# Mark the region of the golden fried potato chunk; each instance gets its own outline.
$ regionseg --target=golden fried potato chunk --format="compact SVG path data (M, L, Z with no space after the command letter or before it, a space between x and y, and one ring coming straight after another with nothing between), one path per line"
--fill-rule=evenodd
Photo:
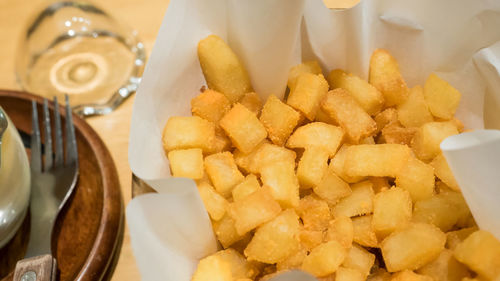
M309 195L300 199L299 205L296 209L298 214L302 220L305 229L307 230L324 231L329 227L329 223L331 219L330 209L327 203L313 195Z
M271 264L276 263L286 258L297 251L299 247L299 241L298 237L299 233L299 218L293 209L287 209L272 220L258 227L253 238L248 245L244 252L248 259Z
M326 241L330 241L334 240L340 243L343 247L347 249L351 248L354 234L353 225L351 218L344 216L339 216L334 219L330 221L326 234L325 239Z
M277 271L301 268L299 267L301 266L303 261L307 254L307 250L304 246L300 245L298 250L283 260L277 263L276 266Z
M335 274L335 281L364 281L367 277L362 273L355 269L349 268L342 266L340 266L337 270Z
M263 167L269 164L276 162L287 163L291 165L295 165L296 153L289 149L284 148L284 147L271 144L265 140L259 145L249 154L245 154L238 150L235 151L235 160L238 166L247 172L257 174L259 174Z
M447 249L454 250L458 244L459 244L464 240L471 234L478 230L479 229L475 226L473 227L463 228L455 231L451 231L446 233L447 237L446 245L445 245Z
M353 269L363 274L363 277L366 278L370 273L370 271L375 261L375 255L369 252L362 247L358 246L359 245L354 244L349 250L347 255L342 265L344 267Z
M262 107L262 102L258 94L254 92L249 92L244 95L239 102L241 104L246 107L251 111L257 116L260 114Z
M233 281L232 273L230 264L220 256L212 255L200 260L196 269L190 281L211 281L215 280L222 281Z
M294 133L291 135L286 144L287 147L292 148L303 148L307 149L313 147L320 147L324 149L328 152L329 157L334 156L338 148L342 141L344 133L342 129L336 126L335 126L321 122L312 122L296 129Z
M230 266L233 278L237 280L238 279L243 279L247 278L252 279L259 273L259 271L255 264L246 260L244 256L239 253L235 250L231 248L232 249L221 250L217 252L213 255L221 258L227 262Z
M433 167L413 157L409 157L407 162L400 171L396 177L396 185L406 190L410 193L413 202L421 200L430 198L434 193L435 180Z
M337 241L329 241L319 245L310 252L305 258L302 265L301 269L312 274L317 277L321 277L326 276L333 273L337 270L344 260L347 254L347 250Z
M317 74L322 74L322 70L321 67L317 61L307 61L302 63L291 68L289 72L287 85L290 90L294 89L298 76L303 73L309 73L319 75Z
M410 127L412 128L406 128L397 123L392 123L394 124L386 125L382 130L381 136L378 140L378 143L396 144L411 145L411 142L418 128Z
M417 223L413 223L404 229L395 231L381 242L380 247L388 272L395 272L407 269L413 270L418 268L437 258L443 249L446 239L446 235L438 228L430 224Z
M231 102L222 94L213 90L207 89L201 93L197 96L191 100L191 110L192 114L198 116L216 124L218 124L219 120L230 110L231 106Z
M261 170L261 179L264 185L268 186L274 199L284 208L296 207L299 203L299 184L297 176L296 176L293 163L283 162L278 162L276 161L263 166Z
M291 90L286 103L304 114L308 120L314 120L318 110L320 102L326 94L328 90L328 84L322 74L301 73L296 79L295 84Z
M372 215L361 216L352 218L353 228L353 241L360 245L367 247L378 247L378 240L375 232L372 225Z
M457 108L459 104L461 96L460 92L454 88L447 82L436 75L437 74L432 73L428 78L425 83L424 88L424 92L425 100L428 106L431 113L435 116L439 118L447 120L451 119L454 115Z
M450 281L460 281L466 277L472 277L466 266L455 259L453 255L453 251L446 249L441 252L438 258L417 270L418 273L431 277L435 280Z
M397 107L397 113L398 119L402 125L408 128L413 127L419 127L426 123L434 121L426 102L424 96L423 88L418 85L410 89L408 99Z
M164 128L162 138L163 147L166 152L177 149L201 148L205 154L211 151L215 138L215 128L214 124L197 116L183 117L185 116L175 116L169 118Z
M356 183L361 181L366 178L362 176L350 176L346 173L346 169L345 162L347 154L347 149L352 145L345 144L340 147L340 148L334 157L330 162L330 168L340 177L345 181L348 183Z
M408 270L404 270L393 275L391 279L391 281L435 281L432 277L415 273L415 272Z
M326 201L330 204L336 204L340 199L350 195L351 193L351 188L346 182L336 175L332 167L330 165L326 170L322 178L319 183L315 186L313 188L314 193Z
M238 101L244 94L252 91L251 83L247 72L243 64L240 60L227 44L219 37L215 35L211 35L198 42L198 56L204 76L207 82L208 88L215 90L223 94L233 103Z
M345 164L345 170L348 176L357 176L396 177L407 162L409 157L411 156L411 151L409 147L405 145L395 144L379 144L377 145L355 145L347 148Z
M468 215L468 209L464 202L461 203L456 200L461 200L456 196L460 196L458 193L446 192L435 195L427 199L422 200L415 202L412 221L432 224L438 227L445 232L450 230L458 221L462 217Z
M382 94L373 86L366 81L357 76L350 73L349 74L340 69L332 70L328 76L328 80L331 89L342 88L348 91L359 104L368 114L373 116L380 112L384 103L384 99Z
M432 159L437 156L440 152L440 143L446 138L452 135L455 135L459 133L455 124L451 122L430 122L421 126L416 132L412 142L411 146L415 154L420 160L427 161Z
M242 182L235 186L233 190L232 191L232 195L234 202L239 201L241 200L252 193L256 191L260 188L260 184L257 178L254 174L248 174Z
M374 195L373 186L370 181L364 181L359 183L353 184L351 186L352 193L348 196L342 199L333 207L332 212L335 217L342 216L352 217L367 214L373 212L373 199Z
M481 276L483 276L488 279L493 280L500 276L500 241L495 238L492 234L484 230L478 230L469 236L454 249L454 256L457 260L466 265Z
M267 137L267 132L265 128L253 112L252 112L244 106L238 103L236 103L233 107L220 121L220 125L230 138L235 146L241 151L245 153L249 153L260 143Z
M432 160L430 164L434 169L435 175L448 186L452 189L456 191L460 191L460 189L451 170L448 165L446 159L442 153L440 153Z
M207 183L201 183L197 186L201 198L208 213L213 220L217 221L221 219L224 215L229 205L228 201L224 197L217 193L211 185Z
M244 177L238 169L235 163L233 156L230 152L222 152L206 156L204 162L206 171L215 188L219 193L225 197L230 196L232 190L236 185L244 180Z
M324 233L323 231L313 230L309 230L302 227L299 234L299 238L301 245L307 249L309 251L317 246L323 242L324 238Z
M325 97L321 102L321 108L330 116L335 119L338 123L345 131L347 136L352 142L357 143L364 138L373 135L377 128L376 122L371 118L349 93L348 91L341 88L336 89L328 92Z
M300 114L291 107L281 101L276 97L276 96L270 95L263 107L261 117L260 115L260 120L266 129L268 133L269 138L274 144L279 145L284 145L286 141L296 126L300 118Z
M301 187L305 189L314 187L318 185L321 181L328 168L328 160L329 152L323 148L319 147L312 147L306 149L303 154L298 164L297 171L297 176Z
M204 171L202 150L198 148L194 148L192 149L187 149L173 150L168 152L168 158L170 163L170 167L173 177L183 177L195 179L202 179Z
M374 230L380 237L384 237L396 230L405 227L410 221L412 214L412 204L411 197L408 191L398 187L395 187L390 189L379 192L381 193L376 194L373 200L373 212L372 225Z
M235 221L229 216L227 212L220 220L212 222L214 231L218 241L221 243L224 248L227 248L239 241L244 239L248 234L243 235L239 235L236 230Z
M381 49L376 49L372 54L370 61L369 72L369 82L384 95L385 102L385 106L388 107L401 104L407 99L409 90L400 72L398 64L395 58L391 56L388 51Z
M375 116L374 119L377 125L377 128L376 133L379 133L383 128L387 126L398 122L398 111L394 108L390 107L392 108L387 108Z

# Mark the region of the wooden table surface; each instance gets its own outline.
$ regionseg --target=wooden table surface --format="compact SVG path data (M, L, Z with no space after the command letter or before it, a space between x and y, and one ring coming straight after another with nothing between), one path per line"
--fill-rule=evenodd
M0 46L0 89L22 90L16 81L14 64L17 45L27 22L35 12L39 11L40 7L50 2L49 0L0 0L0 35L2 39ZM105 142L112 155L119 175L125 206L131 200L131 173L128 161L128 145L130 122L134 95L110 115L88 118L87 120ZM119 19L138 31L139 37L144 44L149 57L158 31L168 4L170 0L109 0L105 1L99 1L99 5L115 17ZM140 276L133 256L128 228L126 227L120 256L113 275L112 280L126 281L131 280L140 280ZM340 7L351 6L360 0L324 0L330 8L334 6Z

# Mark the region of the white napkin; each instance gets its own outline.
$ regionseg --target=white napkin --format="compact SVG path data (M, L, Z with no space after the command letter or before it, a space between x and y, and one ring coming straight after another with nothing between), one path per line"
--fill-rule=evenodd
M199 258L216 251L215 242L209 220L197 195L192 181L172 179L161 143L161 135L164 124L171 115L190 115L190 99L197 95L201 86L205 84L196 53L197 42L210 34L217 34L226 40L244 63L249 72L254 89L264 99L270 94L283 95L289 68L303 60L318 59L326 73L334 68L342 68L366 78L370 56L375 48L387 48L399 61L402 73L410 87L423 83L431 72L435 72L462 92L462 99L456 116L469 128L483 129L483 109L485 97L488 102L486 124L500 128L500 122L496 121L500 107L500 80L497 71L500 67L500 47L496 44L500 37L500 3L486 0L364 0L354 8L342 11L326 9L321 0L260 0L248 1L226 0L171 0L135 101L130 134L129 162L133 172L156 188L162 190L160 194L143 196L133 199L127 208L127 214L135 256L144 280L172 280L189 281ZM181 236L194 243L178 243Z

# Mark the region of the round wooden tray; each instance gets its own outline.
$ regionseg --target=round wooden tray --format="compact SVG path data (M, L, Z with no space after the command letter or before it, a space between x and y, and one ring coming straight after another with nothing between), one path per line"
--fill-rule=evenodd
M57 260L59 280L99 280L108 279L111 274L119 252L123 235L123 202L116 168L109 152L102 141L96 133L84 120L73 114L78 148L80 173L78 183L73 195L57 218L53 236L53 254ZM35 100L41 105L43 98L22 92L0 90L0 103L19 131L30 134L31 130L31 100ZM24 256L29 236L29 215L13 239L0 250L0 278L4 281L12 279L12 272L17 261ZM65 115L63 107L59 107L63 119ZM52 111L54 105L51 102L49 106Z

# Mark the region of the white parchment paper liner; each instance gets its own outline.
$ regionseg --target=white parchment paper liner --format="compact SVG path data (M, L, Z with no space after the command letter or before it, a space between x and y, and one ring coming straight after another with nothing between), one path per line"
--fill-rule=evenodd
M189 281L199 259L215 251L216 244L209 220L192 180L171 178L167 159L161 146L161 133L166 120L172 115L190 115L190 99L197 95L201 86L205 84L195 51L199 40L210 34L216 34L224 38L243 61L250 75L254 89L264 100L270 94L283 95L289 68L303 60L318 59L325 72L335 68L342 68L367 79L369 57L376 48L387 48L399 61L401 71L409 86L423 83L431 72L435 72L462 92L462 99L456 116L469 128L482 129L485 123L490 128L500 128L500 78L498 71L500 67L500 3L494 1L462 0L365 0L351 10L337 11L327 9L320 0L260 0L248 1L226 0L171 0L135 101L131 125L129 160L132 171L158 190L160 194L149 194L133 199L126 209L134 252L143 280L166 280ZM471 203L471 208L481 227L482 218L489 213L476 211ZM464 161L463 158L448 159L454 172L461 170L452 161ZM293 273L287 280L307 280ZM498 161L491 160L491 164L500 169ZM462 177L458 175L457 179L462 185ZM500 150L497 145L490 149ZM469 202L468 193L463 192Z

